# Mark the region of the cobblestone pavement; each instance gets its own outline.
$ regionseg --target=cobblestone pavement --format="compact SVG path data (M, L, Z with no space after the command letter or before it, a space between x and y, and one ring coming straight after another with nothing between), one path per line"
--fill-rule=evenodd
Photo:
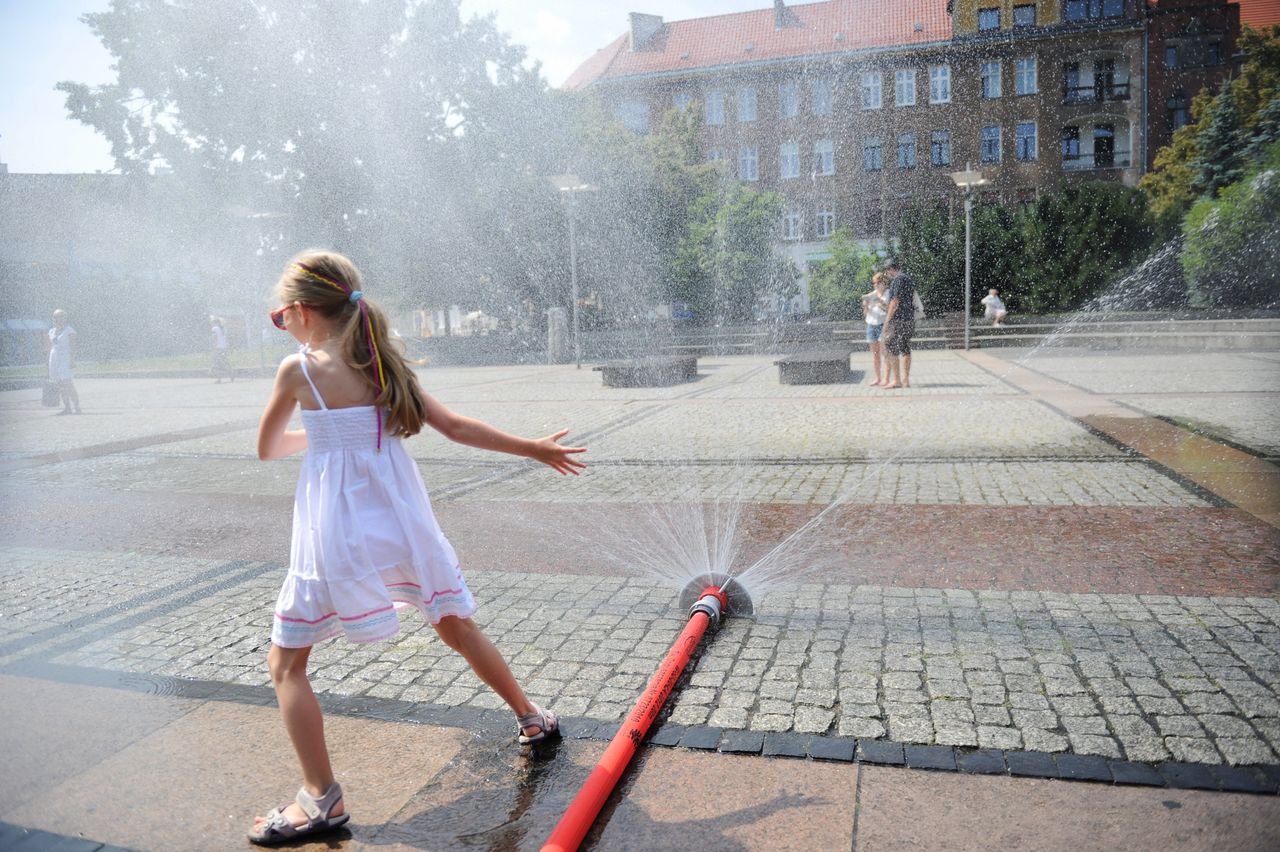
M448 444L432 433L410 441L445 525L467 561L483 624L533 694L569 716L609 722L621 718L683 623L671 584L605 567L598 529L647 505L728 501L749 506L742 537L758 555L832 501L848 504L813 532L816 557L787 584L761 591L753 619L731 619L706 649L671 710L672 724L1194 763L1280 765L1280 539L1272 528L979 367L947 352L921 352L909 392L878 391L861 380L834 386L782 386L769 358L702 359L698 381L669 388L613 390L601 387L599 374L562 367L429 369L423 382L448 405L521 433L543 434L568 426L591 449L588 475L563 481L525 463ZM0 394L5 545L0 550L5 635L0 641L0 669L35 671L46 665L264 686L270 605L282 576L289 504L298 462L258 463L252 433L268 383L97 379L79 383L89 415L52 419L31 391ZM1264 355L1007 355L1028 368L1148 413L1188 422L1266 456L1280 446L1275 360ZM397 640L367 647L331 642L314 652L316 688L331 694L485 709L498 701L413 615ZM538 551L536 568L515 557Z

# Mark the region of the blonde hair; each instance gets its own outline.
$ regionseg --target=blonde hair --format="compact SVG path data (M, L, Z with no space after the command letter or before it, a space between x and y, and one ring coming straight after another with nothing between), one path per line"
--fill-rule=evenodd
M875 272L872 277L872 282L873 286L883 283L885 280L886 276L884 272Z
M364 375L378 394L374 404L385 416L386 429L392 435L411 436L420 432L426 421L426 399L399 340L391 339L386 313L362 293L362 276L352 261L337 252L310 250L297 255L286 267L276 288L282 304L300 303L340 325L340 351L345 362Z

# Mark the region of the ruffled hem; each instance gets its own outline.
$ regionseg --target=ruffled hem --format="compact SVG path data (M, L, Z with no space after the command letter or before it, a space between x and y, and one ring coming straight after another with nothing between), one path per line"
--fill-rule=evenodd
M459 570L454 571L455 582L448 588L426 591L421 583L405 577L401 568L382 570L377 581L359 584L356 590L344 582L344 605L338 606L328 599L327 584L322 581L307 581L292 575L286 579L274 614L271 635L271 643L288 648L304 648L344 635L350 641L361 644L385 640L395 636L400 628L398 611L408 607L416 608L425 620L434 625L446 617L469 618L476 612L476 604ZM299 596L299 585L306 586L306 591Z

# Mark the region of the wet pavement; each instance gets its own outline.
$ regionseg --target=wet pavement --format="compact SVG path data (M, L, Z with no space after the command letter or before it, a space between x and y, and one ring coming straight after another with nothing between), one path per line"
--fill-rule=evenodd
M348 847L534 849L545 836L683 623L673 582L645 568L679 545L656 528L674 507L726 502L741 509L738 563L750 564L838 498L792 559L782 583L756 589L757 616L727 621L676 694L666 721L589 842L597 848L664 848L693 840L711 848L906 848L943 835L958 849L1036 837L1036 845L1200 848L1210 838L1235 838L1234 848L1268 848L1280 835L1277 797L1178 788L1275 791L1280 784L1280 546L1276 457L1280 387L1274 354L1095 355L920 352L909 392L883 392L865 385L783 386L767 358L702 359L699 381L664 389L602 389L598 374L559 366L426 370L423 384L448 404L517 432L546 433L567 425L591 448L589 473L576 481L425 435L409 442L481 607L477 617L536 699L553 704L578 732L548 761L519 756L496 699L411 615L397 640L368 647L329 642L313 654L316 687L334 714L329 737L356 816ZM261 464L253 456L253 429L268 383L90 379L79 383L88 415L51 419L33 391L1 393L0 572L6 591L0 652L0 701L12 723L0 747L14 756L0 793L0 831L30 829L132 848L222 848L237 844L248 816L287 797L297 773L274 711L263 660L273 597L283 574L296 461ZM126 785L139 803L124 821L112 803Z

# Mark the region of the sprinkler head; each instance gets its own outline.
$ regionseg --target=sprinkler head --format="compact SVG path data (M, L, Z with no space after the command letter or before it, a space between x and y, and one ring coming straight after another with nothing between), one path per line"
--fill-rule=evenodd
M745 588L735 579L728 574L718 573L710 573L698 576L685 585L680 594L679 601L680 608L686 611L707 594L712 594L719 600L724 615L751 615L754 611L753 603Z

